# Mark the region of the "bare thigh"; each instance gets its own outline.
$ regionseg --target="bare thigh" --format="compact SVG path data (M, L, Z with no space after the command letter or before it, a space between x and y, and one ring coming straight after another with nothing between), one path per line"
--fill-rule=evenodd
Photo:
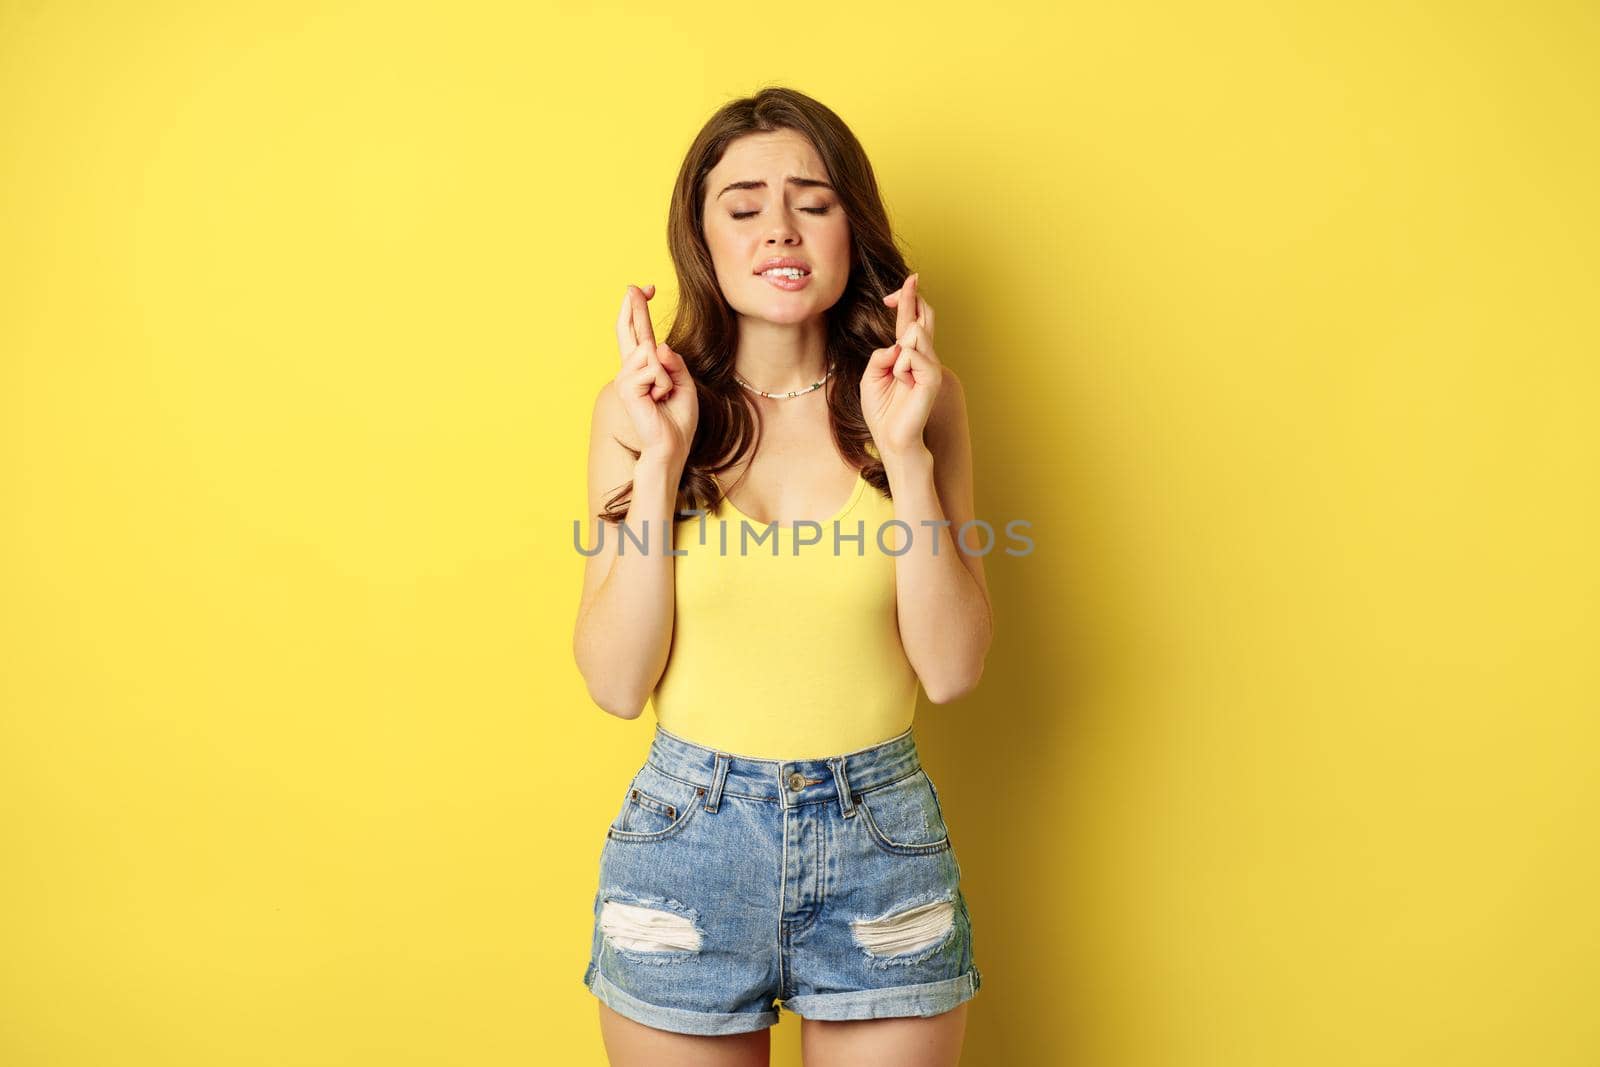
M682 1034L653 1028L619 1014L603 1002L599 1002L602 1035L611 1067L768 1067L770 1055L770 1030L765 1029L739 1034L709 1036Z
M850 1067L869 1063L876 1067L957 1067L964 1039L968 1002L940 1015L851 1021L802 1020L802 1052L804 1067Z

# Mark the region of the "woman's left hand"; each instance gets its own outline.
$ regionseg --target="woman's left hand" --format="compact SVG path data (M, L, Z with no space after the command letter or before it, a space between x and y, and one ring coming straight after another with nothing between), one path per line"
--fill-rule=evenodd
M912 273L899 290L884 297L885 303L896 309L895 345L873 351L860 384L861 410L882 459L886 460L925 448L923 433L942 379L942 367L932 345L934 310L918 293L919 273Z

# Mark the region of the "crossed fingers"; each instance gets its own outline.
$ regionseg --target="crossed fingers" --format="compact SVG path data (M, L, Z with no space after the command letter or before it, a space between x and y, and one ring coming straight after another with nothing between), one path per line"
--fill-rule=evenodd
M904 345L915 347L916 337L907 338L907 332L914 326L920 327L920 332L931 339L934 331L934 309L918 292L921 272L914 272L907 278L902 287L884 298L885 303L896 309L895 337Z
M623 366L632 369L643 366L649 353L653 353L656 345L653 329L646 302L649 296L654 296L655 287L651 285L642 288L629 284L616 324L619 351ZM640 347L647 342L648 348Z

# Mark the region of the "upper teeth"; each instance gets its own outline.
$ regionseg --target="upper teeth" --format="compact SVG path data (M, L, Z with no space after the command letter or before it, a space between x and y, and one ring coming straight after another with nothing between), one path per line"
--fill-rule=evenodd
M796 278L804 276L805 272L801 268L787 267L775 267L762 272L763 276L770 275L781 275L787 277Z

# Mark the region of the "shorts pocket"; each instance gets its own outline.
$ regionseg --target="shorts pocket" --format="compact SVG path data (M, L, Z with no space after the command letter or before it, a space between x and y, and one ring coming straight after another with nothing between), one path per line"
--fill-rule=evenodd
M667 776L648 764L633 777L618 814L608 829L608 837L615 841L646 842L665 838L676 834L703 804L704 788Z
M931 780L920 767L915 773L891 783L852 795L870 837L881 850L898 855L924 855L947 850L951 847L948 833Z

